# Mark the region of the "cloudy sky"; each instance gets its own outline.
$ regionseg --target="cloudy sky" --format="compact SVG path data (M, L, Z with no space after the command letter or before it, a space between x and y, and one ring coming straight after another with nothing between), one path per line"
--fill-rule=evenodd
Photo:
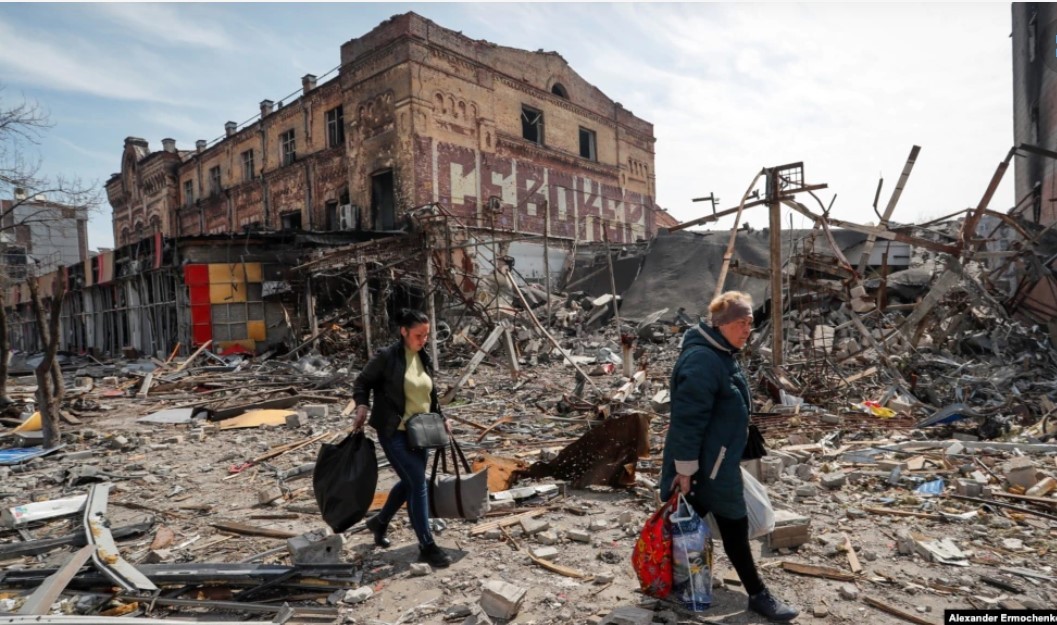
M907 223L976 205L996 167L1012 144L1010 4L529 4L268 4L0 4L0 96L6 106L25 97L49 109L54 126L37 149L47 172L103 182L118 169L125 136L145 137L154 150L170 135L184 150L222 135L225 121L249 121L262 99L282 100L299 90L302 74L322 75L338 65L340 44L363 34L392 15L411 10L470 37L525 49L556 50L584 77L639 116L655 124L657 201L682 221L698 217L711 209L690 199L714 193L724 208L734 205L761 167L803 161L808 182L829 184L822 197L828 203L835 193L834 216L862 222L876 221L871 205L879 176L884 178L883 206L913 144L923 148L894 218ZM113 245L108 205L90 224L91 247ZM1014 203L1011 173L1001 186L991 206L1005 210ZM751 225L765 226L766 215L758 208L746 215Z

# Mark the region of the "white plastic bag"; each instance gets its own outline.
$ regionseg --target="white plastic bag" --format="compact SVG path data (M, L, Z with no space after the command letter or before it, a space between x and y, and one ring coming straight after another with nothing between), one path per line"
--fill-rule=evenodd
M672 542L673 585L670 597L691 611L700 612L709 608L712 602L712 574L713 560L712 541L708 526L694 510L684 497L680 495L677 510L670 515Z
M762 537L772 532L775 526L775 518L774 511L764 486L742 466L742 477L748 521L748 531L750 539Z

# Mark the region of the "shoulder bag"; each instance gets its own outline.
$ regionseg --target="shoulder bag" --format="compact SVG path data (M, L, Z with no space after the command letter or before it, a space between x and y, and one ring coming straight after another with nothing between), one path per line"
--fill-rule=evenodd
M454 468L454 475L438 475L438 465L443 461L445 474L447 470L447 462L444 458L445 450L439 448L435 453L429 483L429 493L430 515L435 518L456 518L475 520L483 516L489 510L488 485L488 471L487 467L476 473L471 473L469 464L454 438L450 438L448 446ZM460 472L460 464L466 473Z
M437 413L420 413L410 416L405 423L409 446L413 449L441 449L448 445L449 439L443 416Z

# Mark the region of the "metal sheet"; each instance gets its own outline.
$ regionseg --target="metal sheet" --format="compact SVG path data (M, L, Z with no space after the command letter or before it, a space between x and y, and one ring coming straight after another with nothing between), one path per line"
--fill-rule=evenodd
M0 450L0 465L15 465L23 463L35 458L47 455L55 452L66 445L61 445L47 450L39 446L27 448L20 448Z
M76 574L92 555L95 549L92 545L86 545L78 551L56 572L47 578L32 594L25 602L18 612L27 615L44 615L48 613L52 605Z
M106 518L107 495L112 484L108 483L93 484L89 491L84 518L84 528L90 546L97 547L91 556L98 569L113 582L128 590L154 591L158 588L145 576L133 566L121 558L116 544L110 532Z

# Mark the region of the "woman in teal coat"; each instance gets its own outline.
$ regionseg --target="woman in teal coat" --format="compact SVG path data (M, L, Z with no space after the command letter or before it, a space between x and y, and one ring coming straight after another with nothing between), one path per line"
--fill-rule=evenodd
M797 617L798 611L773 596L764 584L756 570L748 537L748 523L740 465L747 438L751 399L748 383L735 356L748 340L753 326L751 297L746 293L731 291L718 296L710 303L711 325L700 323L688 329L684 335L681 354L673 370L671 382L671 420L665 443L660 491L666 494L678 489L702 518L711 511L719 528L725 550L749 595L748 609L775 621L786 621Z

